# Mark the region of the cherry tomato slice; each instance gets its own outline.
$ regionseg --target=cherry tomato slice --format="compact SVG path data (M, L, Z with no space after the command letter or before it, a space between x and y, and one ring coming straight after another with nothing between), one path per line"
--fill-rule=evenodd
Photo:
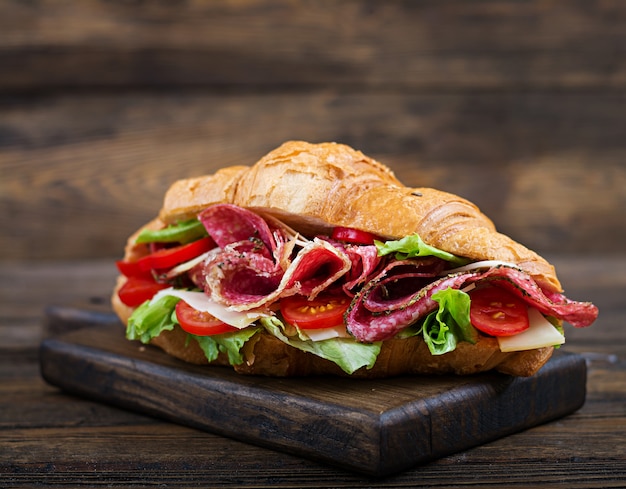
M122 303L130 307L137 307L147 300L151 299L158 291L170 287L170 284L156 283L152 278L134 277L129 277L119 290L118 295Z
M209 236L190 243L170 248L161 249L138 260L137 264L140 270L147 271L154 269L166 269L171 268L179 264L190 260L210 250L216 246L213 240Z
M302 296L292 296L280 300L280 310L283 317L288 323L295 325L303 329L319 329L333 327L343 324L343 316L350 304L349 298L342 296L330 296L318 297L311 301Z
M332 232L331 238L340 241L356 244L369 245L373 244L377 236L368 232L348 227L335 227Z
M200 336L209 336L238 330L238 328L229 325L223 322L206 312L198 311L181 299L176 305L175 313L182 329L188 333Z
M477 288L470 292L471 303L470 308L470 321L480 331L493 336L509 336L517 334L529 328L529 321L527 308L523 300L506 290L491 286L489 287Z

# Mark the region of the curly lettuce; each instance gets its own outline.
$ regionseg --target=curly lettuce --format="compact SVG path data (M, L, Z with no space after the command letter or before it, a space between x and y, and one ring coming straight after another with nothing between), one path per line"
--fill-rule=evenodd
M440 258L459 266L469 263L469 260L431 246L423 242L419 235L416 233L397 240L382 242L375 239L374 243L377 248L379 257L394 253L396 259L401 260L418 257L433 256Z
M132 314L127 322L126 335L127 339L132 340L138 340L145 344L149 343L152 339L158 336L164 331L173 330L176 324L175 313L175 307L179 299L172 296L164 296L156 300L149 300L140 305Z
M478 338L478 331L471 325L469 312L470 308L470 298L468 294L460 290L448 288L435 293L432 297L438 304L438 309L427 316L422 325L422 331L423 337L432 355L438 355L455 350L458 341L465 341L475 344Z

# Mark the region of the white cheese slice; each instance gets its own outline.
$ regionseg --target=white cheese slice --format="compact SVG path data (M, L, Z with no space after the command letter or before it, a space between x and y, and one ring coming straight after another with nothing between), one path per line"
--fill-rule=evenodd
M248 326L258 319L268 315L265 311L252 310L239 312L230 310L225 306L214 301L202 292L189 291L172 288L168 288L158 292L152 299L153 302L164 296L172 296L180 298L196 310L203 312L207 312L221 321L237 328L242 329Z
M528 311L530 326L526 331L512 336L502 337L497 337L501 351L506 352L527 350L563 344L565 340L564 336L537 310L529 307Z
M333 338L349 338L350 335L343 324L338 326L329 328L314 329L304 330L302 331L313 341L320 341Z

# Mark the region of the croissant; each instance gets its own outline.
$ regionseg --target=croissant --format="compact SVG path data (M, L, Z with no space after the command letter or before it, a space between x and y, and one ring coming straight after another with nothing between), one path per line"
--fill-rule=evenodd
M252 166L235 166L222 169L211 175L177 181L168 190L158 216L131 236L126 245L123 263L136 263L151 253L150 244L137 242L137 237L147 229L158 230L191 219L207 220L213 215L249 212L315 243L311 248L324 249L323 253L343 255L323 240L339 227L369 232L382 242L416 234L428 245L470 262L506 263L505 273L490 271L479 277L509 289L516 289L507 284L527 281L522 292L545 315L580 326L591 324L597 315L597 309L589 303L578 303L565 298L553 266L536 253L497 231L492 221L470 202L456 195L429 188L405 187L386 166L345 145L334 143L311 144L299 141L290 141L273 150ZM408 374L470 374L494 369L510 375L529 376L538 371L552 355L553 345L503 352L496 337L480 332L470 341L459 341L454 350L434 355L421 335L402 335L391 320L385 318L403 314L427 301L422 291L397 307L391 315L380 311L358 316L361 305L375 295L371 276L350 292L354 295L346 317L349 332L361 343L376 343L381 348L373 364L348 372L329 359L293 346L278 335L262 328L242 348L243 361L232 363L223 349L209 360L197 341L189 341L189 335L177 326L150 339L151 343L183 361L199 364L230 365L239 373L276 376L337 375L371 378ZM275 314L277 300L286 295L303 294L313 298L325 287L337 286L349 274L347 265L325 284L308 289L299 281L285 279L291 269L284 265L281 271L279 290L268 295L272 300L252 302L239 306L228 302L230 296L213 288L205 294L234 310L252 310L262 306L270 314ZM224 279L224 272L215 265L215 252L207 252L209 257L192 269L196 285L204 286ZM120 291L130 279L121 274L111 298L113 308L125 325L138 306L126 304L120 299ZM454 274L454 287L480 284L477 272ZM259 234L265 245L274 239L271 233ZM417 259L429 264L439 263L438 258ZM291 235L288 251L298 240ZM205 270L209 261L214 259L212 271ZM234 246L225 241L218 250ZM337 266L350 262L344 256ZM302 276L309 280L317 280L317 276ZM379 261L375 273L380 273L382 266ZM239 291L240 279L232 288ZM216 241L223 238L218 228ZM419 316L414 312L411 321Z

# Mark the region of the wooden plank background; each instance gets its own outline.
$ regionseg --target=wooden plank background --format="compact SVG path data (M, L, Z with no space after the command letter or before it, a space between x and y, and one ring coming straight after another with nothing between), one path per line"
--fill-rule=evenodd
M520 1L277 1L179 2L82 0L78 2L7 0L0 7L0 260L73 260L119 256L127 235L157 212L165 189L176 179L212 172L223 165L250 164L286 139L345 142L391 166L401 180L410 185L429 185L459 194L479 204L503 232L542 252L611 254L624 251L626 227L626 1Z

